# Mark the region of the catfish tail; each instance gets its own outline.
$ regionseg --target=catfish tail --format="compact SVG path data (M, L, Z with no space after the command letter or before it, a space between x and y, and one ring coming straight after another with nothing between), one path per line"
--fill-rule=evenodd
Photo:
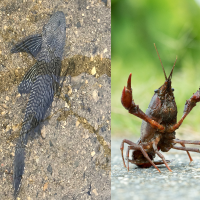
M25 148L27 144L28 138L34 127L35 128L37 126L38 122L33 115L28 115L30 116L26 116L26 120L24 120L21 132L20 133L20 137L17 142L16 145L15 149L14 168L13 179L14 195L15 200L17 196L20 188L22 176L24 172L25 162Z
M24 164L25 156L25 148L22 144L21 140L19 139L16 145L15 153L14 164L14 170L13 179L14 195L15 200L16 198L17 197L21 182L22 177L24 170L25 162Z

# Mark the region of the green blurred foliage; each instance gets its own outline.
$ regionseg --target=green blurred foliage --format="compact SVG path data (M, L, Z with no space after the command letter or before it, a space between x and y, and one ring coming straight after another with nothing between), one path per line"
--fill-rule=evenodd
M121 93L123 88L126 84L129 73L132 72L132 82L133 96L136 104L145 112L152 97L155 89L159 88L164 82L164 76L160 62L153 44L155 42L167 75L168 77L176 57L178 56L172 79L172 86L175 90L175 97L178 108L178 120L181 118L186 100L190 98L194 92L196 92L200 85L200 20L200 7L194 0L178 0L174 1L164 0L112 0L112 10L111 14L112 32L112 123L112 134L119 135L135 134L140 135L141 119L129 114L121 105ZM200 105L197 105L188 116L182 125L180 131L200 132Z

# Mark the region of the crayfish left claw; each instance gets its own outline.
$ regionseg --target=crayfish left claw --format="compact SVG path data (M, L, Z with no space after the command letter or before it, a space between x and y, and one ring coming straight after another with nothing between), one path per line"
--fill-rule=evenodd
M131 79L132 73L130 73L127 83L127 89L130 90L131 90Z
M132 96L131 81L131 75L133 74L130 74L127 82L127 87L124 87L123 91L122 92L121 102L124 107L128 110L129 110L130 106L131 108L132 100Z

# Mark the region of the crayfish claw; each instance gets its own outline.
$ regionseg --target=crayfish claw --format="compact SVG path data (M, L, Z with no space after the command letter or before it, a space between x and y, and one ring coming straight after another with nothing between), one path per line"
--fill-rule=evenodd
M133 74L130 74L127 82L127 87L124 87L123 91L122 92L121 102L124 107L125 107L128 111L131 106L132 102L132 97L131 82L131 75Z
M127 83L127 89L130 90L131 90L131 79L132 73L130 73Z
M125 86L122 92L121 102L124 107L125 107L128 111L131 106L132 102L132 92L127 89L126 88Z
M124 88L122 92L122 97L125 97L126 93L126 87L124 85Z

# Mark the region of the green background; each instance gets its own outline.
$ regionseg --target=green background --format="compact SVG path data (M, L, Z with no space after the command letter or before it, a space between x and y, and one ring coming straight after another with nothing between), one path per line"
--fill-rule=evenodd
M174 1L164 0L112 0L112 10L111 14L112 18L112 89L112 135L119 136L134 135L140 135L141 119L138 118L128 113L121 104L121 97L122 89L126 84L129 73L132 73L132 81L133 97L136 104L145 112L154 93L154 90L158 88L163 84L165 80L161 65L155 49L153 43L156 44L160 56L167 75L168 77L176 57L178 57L172 79L172 87L175 89L174 94L178 109L178 120L181 118L186 100L190 98L193 93L197 91L200 85L200 7L194 0L178 0ZM195 133L200 135L200 102L186 118L179 130L179 134L183 133L190 134Z

